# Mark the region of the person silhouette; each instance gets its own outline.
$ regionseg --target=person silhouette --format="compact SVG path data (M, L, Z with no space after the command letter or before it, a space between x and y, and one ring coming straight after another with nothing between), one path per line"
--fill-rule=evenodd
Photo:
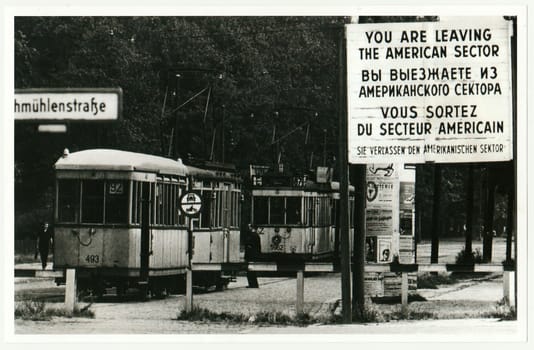
M43 271L47 265L47 261L50 247L53 245L53 231L50 227L48 222L44 222L41 230L38 232L37 237L36 256L38 251L39 253Z
M389 261L390 251L390 250L386 248L382 252L382 257L381 261Z

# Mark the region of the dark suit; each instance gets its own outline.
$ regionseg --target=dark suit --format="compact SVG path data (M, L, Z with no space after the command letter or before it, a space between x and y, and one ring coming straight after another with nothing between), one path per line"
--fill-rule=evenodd
M37 238L37 245L40 256L43 270L47 265L47 261L50 247L53 236L53 230L50 226L46 229L42 228L39 232Z

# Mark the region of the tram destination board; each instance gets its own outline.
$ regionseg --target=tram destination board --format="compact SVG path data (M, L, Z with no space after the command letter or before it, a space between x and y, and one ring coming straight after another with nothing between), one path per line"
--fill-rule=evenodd
M513 32L512 22L502 17L442 17L436 22L349 24L346 29L347 43L347 74L349 163L374 163L393 162L414 163L435 162L439 163L505 161L513 158L512 134L511 36Z

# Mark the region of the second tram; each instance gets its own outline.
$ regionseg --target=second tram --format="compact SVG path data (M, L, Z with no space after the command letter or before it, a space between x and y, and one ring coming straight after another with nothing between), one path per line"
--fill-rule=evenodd
M327 172L314 178L307 174L293 175L286 174L282 171L272 171L266 172L258 171L251 168L251 190L250 197L251 223L258 242L249 256L256 260L267 260L278 261L289 260L312 261L330 259L337 256L339 244L339 235L337 229L339 193L339 183L331 180ZM350 207L353 208L354 198L353 194L354 190L351 186ZM350 242L352 242L353 233L351 216Z

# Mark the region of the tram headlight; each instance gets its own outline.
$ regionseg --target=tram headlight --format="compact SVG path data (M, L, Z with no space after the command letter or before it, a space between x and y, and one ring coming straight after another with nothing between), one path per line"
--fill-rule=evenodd
M274 237L273 235L272 242L274 246L278 246L281 243L282 239L280 235L275 235Z

